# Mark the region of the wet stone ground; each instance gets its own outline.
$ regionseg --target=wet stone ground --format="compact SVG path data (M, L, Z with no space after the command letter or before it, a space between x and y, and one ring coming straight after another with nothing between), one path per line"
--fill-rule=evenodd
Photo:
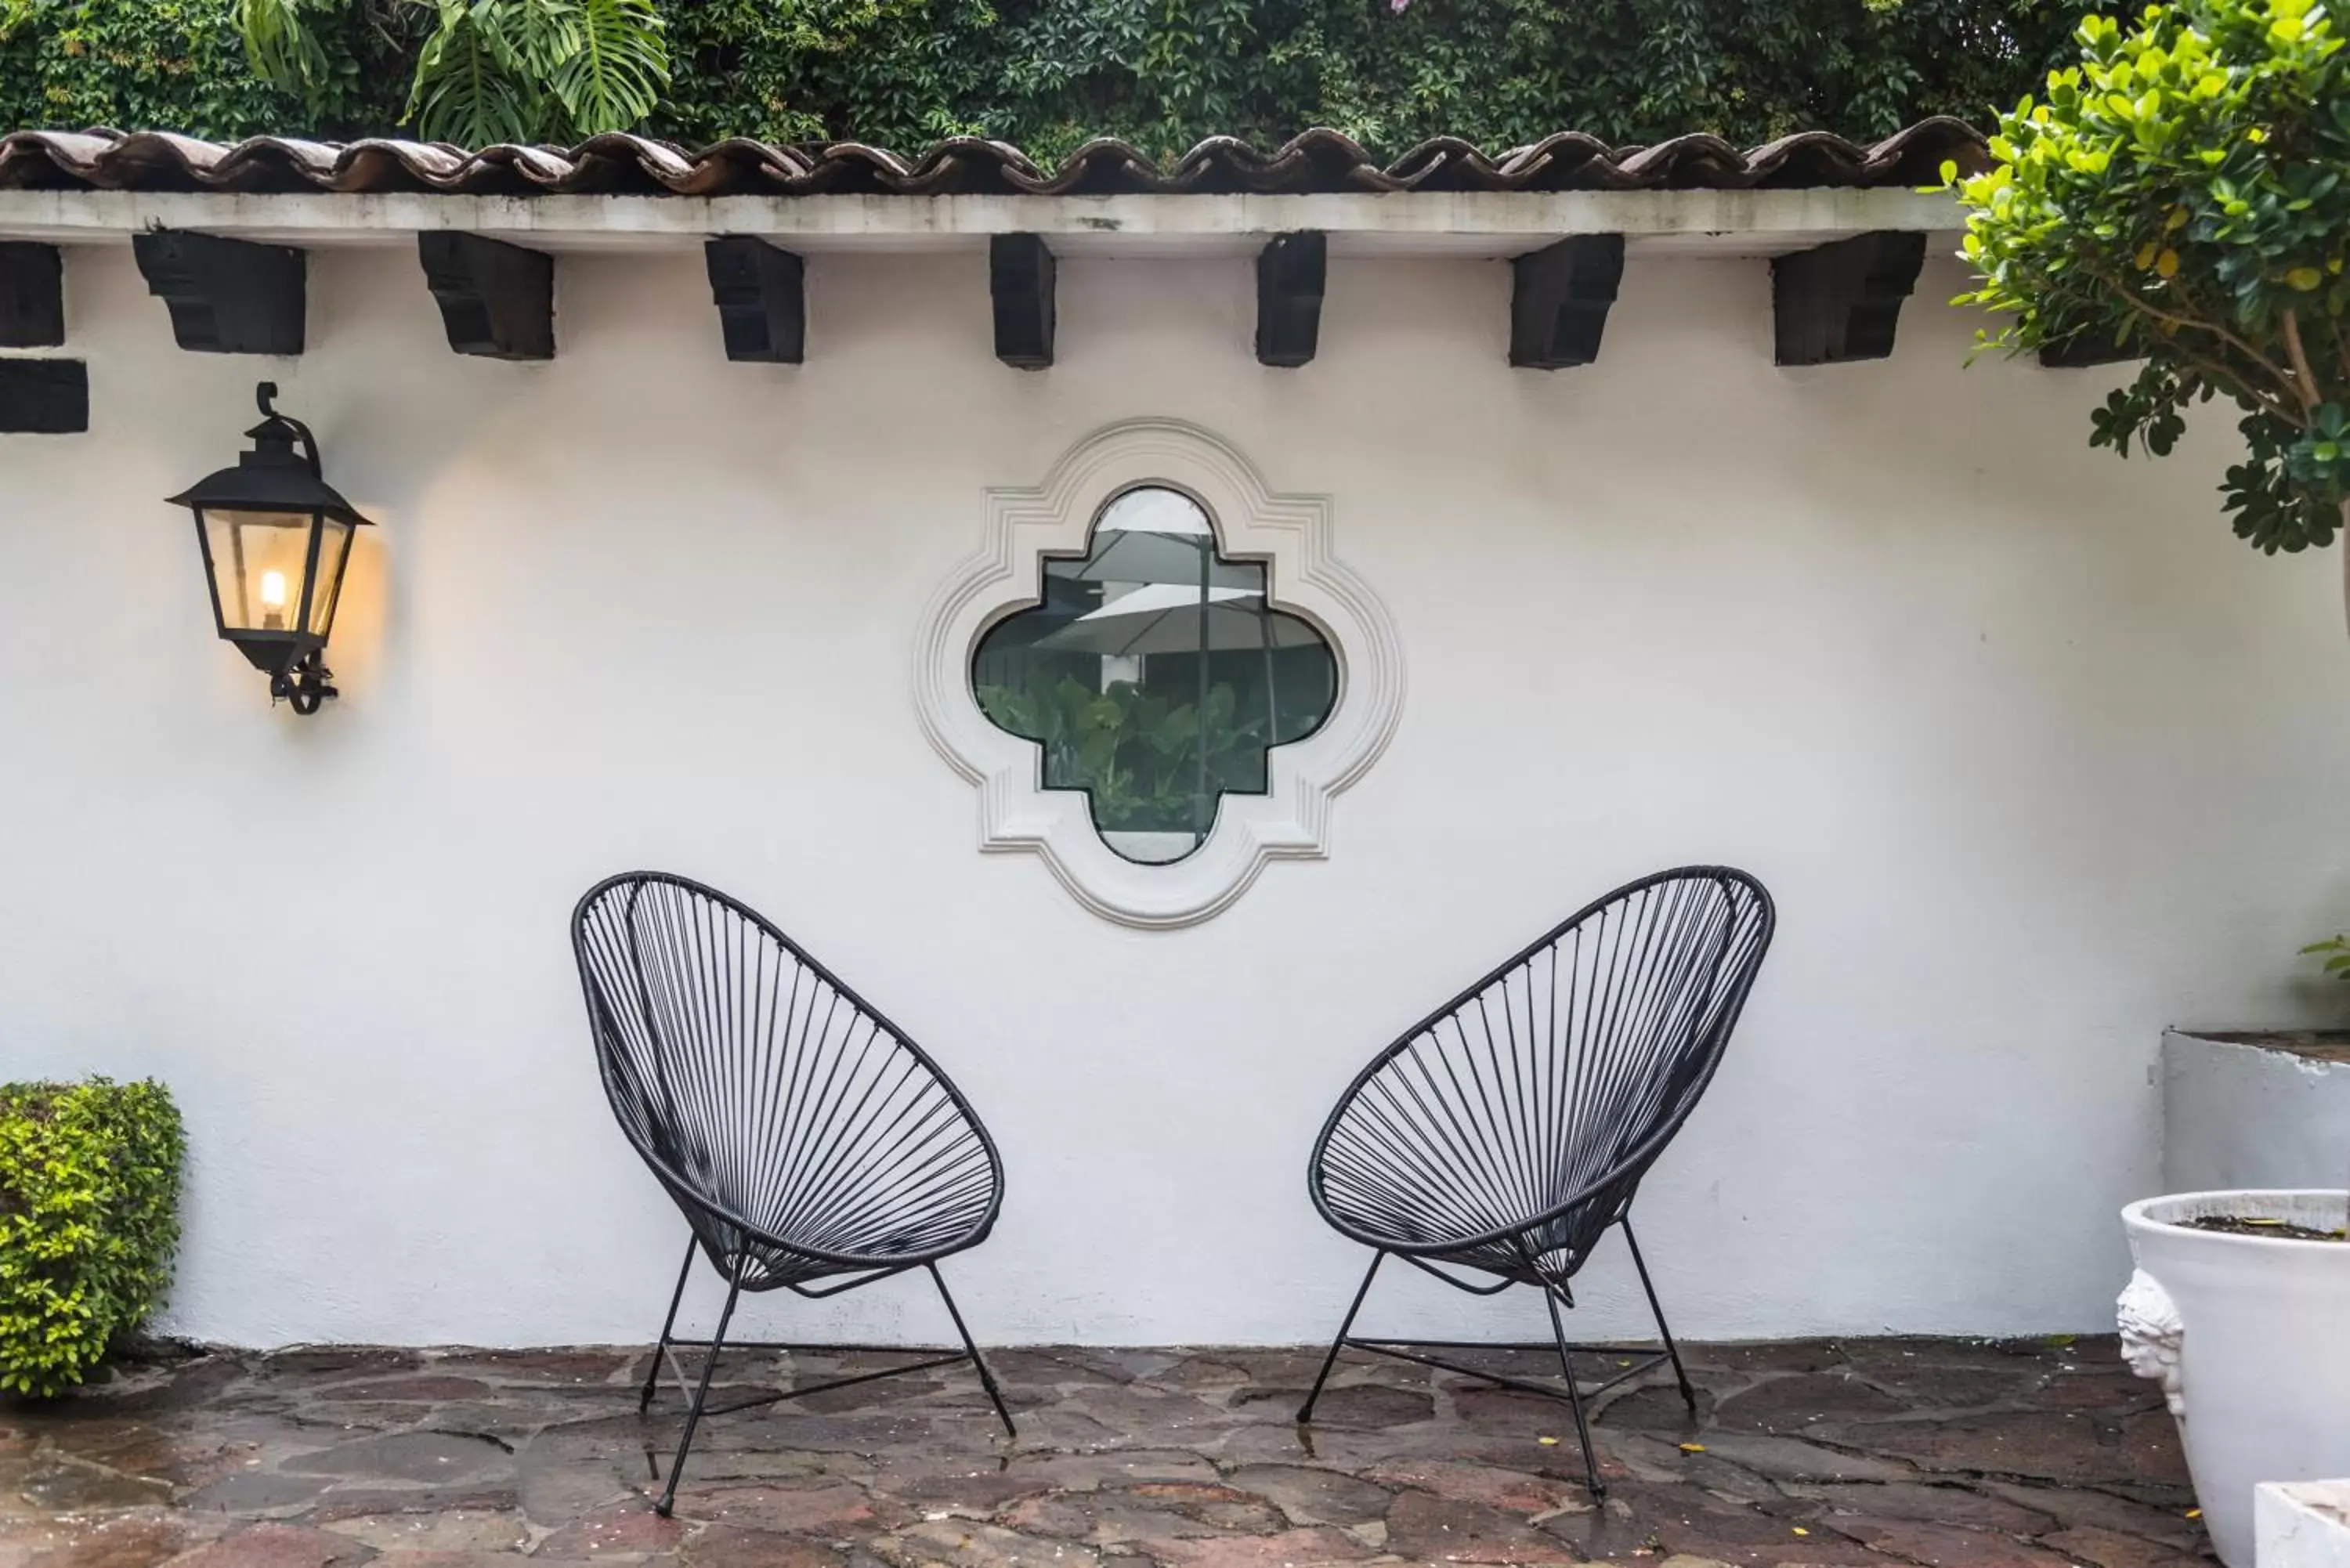
M136 1368L61 1403L0 1406L0 1568L489 1568L500 1564L651 1564L665 1568L908 1568L925 1563L1182 1568L1324 1563L1550 1563L1638 1559L1674 1568L1702 1563L2137 1568L2209 1567L2170 1422L2154 1388L2126 1375L2110 1341L2012 1344L1872 1340L1697 1348L1691 1361L1705 1398L1694 1421L1669 1387L1618 1389L1596 1422L1609 1496L1592 1505L1565 1407L1405 1365L1349 1356L1308 1434L1292 1421L1315 1361L1308 1352L1019 1350L993 1356L1023 1430L1007 1442L966 1367L948 1367L711 1421L671 1521L650 1512L648 1492L679 1428L673 1388L640 1419L633 1391L647 1353L622 1349L443 1353L344 1348L211 1355ZM720 1374L733 1397L881 1365L879 1358L746 1355ZM1503 1353L1491 1365L1532 1375L1537 1363Z

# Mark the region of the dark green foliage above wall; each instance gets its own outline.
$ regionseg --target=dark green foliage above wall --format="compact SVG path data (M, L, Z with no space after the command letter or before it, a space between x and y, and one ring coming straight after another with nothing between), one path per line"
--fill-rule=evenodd
M1938 111L1980 119L2035 87L2091 0L660 0L672 67L670 95L645 129L691 143L739 135L778 140L853 139L910 150L955 132L995 136L1051 160L1093 135L1121 136L1161 155L1221 132L1271 145L1312 124L1332 125L1388 156L1430 135L1456 134L1496 150L1571 128L1626 144L1703 130L1748 144L1804 128L1872 138ZM231 19L234 0L0 0L0 120L13 126L161 128L203 135L398 133L419 37L383 0L300 0L299 9L330 65L326 85L308 103L264 85L249 68Z
M326 30L329 71L318 112L270 88L251 70L231 17L233 0L0 0L0 122L9 127L161 129L210 137L392 124L406 92L406 68L355 13L346 24Z

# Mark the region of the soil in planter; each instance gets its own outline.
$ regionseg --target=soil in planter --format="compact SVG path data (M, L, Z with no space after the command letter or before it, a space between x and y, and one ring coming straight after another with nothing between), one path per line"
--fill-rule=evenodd
M2321 1063L2350 1063L2350 1031L2304 1031L2225 1032L2196 1033L2193 1037L2220 1043L2260 1047Z
M2346 1240L2344 1231L2322 1231L2272 1219L2250 1219L2215 1214L2179 1221L2184 1227L2208 1231L2275 1239L2339 1242Z

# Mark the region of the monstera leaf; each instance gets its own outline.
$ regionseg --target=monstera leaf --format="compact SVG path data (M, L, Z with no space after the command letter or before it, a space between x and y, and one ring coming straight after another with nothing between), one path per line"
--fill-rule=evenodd
M431 29L419 49L407 114L421 136L470 147L557 140L631 128L656 109L670 70L665 23L652 0L405 0L405 5L432 14ZM325 83L326 60L304 15L317 0L234 0L234 19L256 74L316 105Z
M577 0L566 7L568 49L552 63L545 78L577 133L585 135L629 129L647 118L657 106L670 72L662 21L651 0Z

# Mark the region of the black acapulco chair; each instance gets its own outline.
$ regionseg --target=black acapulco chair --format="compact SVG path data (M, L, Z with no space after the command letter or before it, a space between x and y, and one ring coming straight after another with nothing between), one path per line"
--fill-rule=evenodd
M1752 877L1727 867L1694 867L1659 873L1622 888L1579 911L1416 1025L1359 1074L1326 1123L1309 1159L1309 1190L1320 1213L1336 1230L1376 1251L1297 1420L1307 1423L1341 1350L1352 1346L1566 1401L1572 1409L1593 1495L1605 1496L1586 1419L1584 1400L1669 1361L1691 1411L1696 1399L1631 1230L1627 1213L1640 1180L1690 1113L1714 1072L1772 939L1775 915L1768 893ZM1493 1295L1523 1283L1544 1293L1554 1334L1550 1345L1487 1345L1466 1342L1363 1339L1350 1333L1381 1263L1391 1254L1471 1294ZM1575 1305L1570 1284L1607 1230L1622 1226L1663 1344L1593 1387L1577 1386L1571 1355L1601 1348L1568 1343L1560 1309ZM1507 1377L1430 1356L1428 1350L1554 1350L1561 1361L1564 1387Z
M1008 1435L1017 1433L1002 1395L937 1267L940 1260L983 1241L998 1216L1003 1183L999 1154L962 1094L913 1042L755 911L717 891L674 875L633 872L600 882L578 902L573 922L575 948L606 1092L624 1134L681 1210L692 1232L639 1406L649 1408L665 1363L687 1384L673 1346L707 1351L657 1512L668 1516L701 1418L893 1376L971 1361ZM960 1351L725 1341L741 1294L785 1289L807 1299L827 1298L920 1268L931 1277L962 1344ZM909 1365L706 1408L712 1373L722 1350L904 1351L920 1357ZM678 1337L676 1317L697 1249L730 1285L714 1335L707 1341Z

